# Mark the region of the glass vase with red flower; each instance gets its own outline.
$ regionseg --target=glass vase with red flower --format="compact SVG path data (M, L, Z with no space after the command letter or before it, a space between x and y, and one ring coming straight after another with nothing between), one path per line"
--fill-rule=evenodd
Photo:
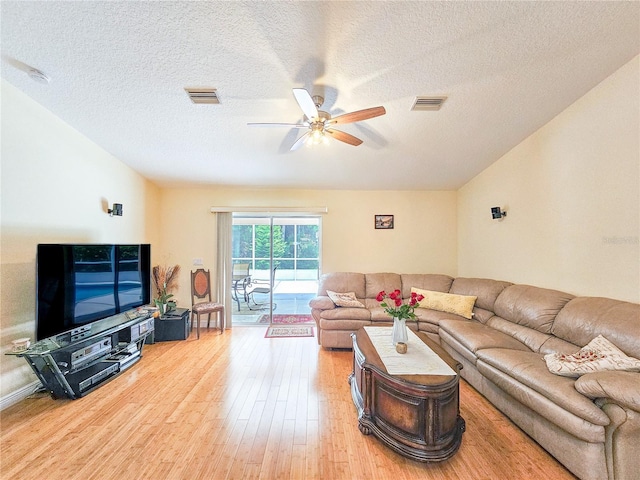
M408 343L408 336L406 320L416 320L415 309L419 307L419 303L425 296L412 292L407 302L403 301L401 292L398 288L388 294L384 290L378 293L376 299L384 309L385 312L393 318L392 339L394 347L398 343Z

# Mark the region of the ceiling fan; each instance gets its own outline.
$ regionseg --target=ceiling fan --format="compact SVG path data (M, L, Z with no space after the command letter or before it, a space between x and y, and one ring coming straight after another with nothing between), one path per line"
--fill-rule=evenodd
M325 99L321 96L311 96L307 90L302 88L294 88L293 93L296 100L303 112L306 120L301 123L248 123L249 126L279 126L293 128L309 129L302 136L297 139L290 149L292 151L297 150L308 140L314 143L319 143L327 135L350 145L359 146L363 141L352 135L334 128L335 125L358 122L386 114L385 107L380 106L343 114L332 118L329 112L319 110Z

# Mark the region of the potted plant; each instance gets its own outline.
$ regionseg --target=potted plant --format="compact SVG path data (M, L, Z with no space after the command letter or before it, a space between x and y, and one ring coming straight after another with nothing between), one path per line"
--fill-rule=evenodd
M156 297L154 300L155 305L157 306L161 316L176 307L176 302L172 300L173 294L169 292L177 287L180 270L180 266L178 265L167 267L158 265L153 267L152 272L153 281L156 292Z

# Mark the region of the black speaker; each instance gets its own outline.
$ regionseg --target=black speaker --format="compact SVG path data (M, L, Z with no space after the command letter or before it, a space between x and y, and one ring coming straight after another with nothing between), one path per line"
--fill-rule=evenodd
M495 219L499 219L507 216L507 213L506 212L502 212L500 207L492 207L491 210L492 218Z
M122 204L116 203L114 203L112 209L108 209L108 213L112 216L122 216L123 209Z

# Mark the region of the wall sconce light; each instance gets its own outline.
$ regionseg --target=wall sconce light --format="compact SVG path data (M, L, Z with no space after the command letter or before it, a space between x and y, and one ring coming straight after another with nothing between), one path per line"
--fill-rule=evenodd
M116 203L114 203L112 209L108 209L107 211L110 216L122 216L123 212L123 209L122 204Z
M507 216L507 212L505 211L501 211L501 207L492 207L491 209L492 219L500 219Z

